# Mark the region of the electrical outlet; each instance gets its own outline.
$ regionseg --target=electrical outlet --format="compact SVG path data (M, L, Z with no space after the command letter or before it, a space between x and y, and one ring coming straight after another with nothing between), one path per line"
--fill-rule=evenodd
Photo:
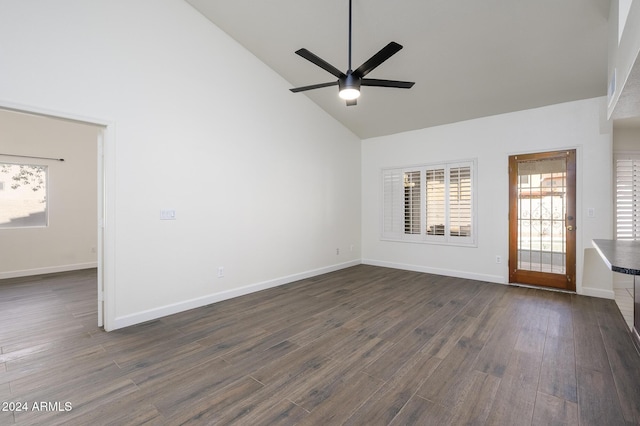
M336 255L339 255L340 253L340 249L338 248L336 248Z
M497 255L496 258L496 263L498 264L502 263L502 261L501 256Z
M220 266L219 268L218 266L218 272L217 274L218 278L224 277L224 267Z

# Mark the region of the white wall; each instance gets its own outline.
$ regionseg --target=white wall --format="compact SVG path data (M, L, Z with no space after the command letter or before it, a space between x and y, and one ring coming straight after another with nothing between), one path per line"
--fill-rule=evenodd
M181 0L104 0L100 1L64 0L45 2L30 0L6 0L0 5L0 46L0 106L3 102L93 118L109 124L105 146L106 216L105 245L106 329L113 329L306 276L360 262L360 148L359 139L303 96L289 93L289 84ZM177 221L159 221L160 209L175 209ZM224 266L224 278L216 277L219 266Z
M612 238L612 147L611 124L606 121L606 99L598 98L494 116L362 141L362 212L362 242L363 262L368 263L502 283L508 282L508 156L515 154L577 148L577 293L613 298L611 281L591 283L589 288L582 285L584 250L591 248L592 238ZM380 240L381 168L463 159L477 158L478 246L474 248L384 241ZM587 208L595 208L595 218L586 218ZM500 255L504 261L500 264L495 263L496 255Z
M614 126L613 139L613 150L616 151L629 152L633 151L640 152L640 128L636 127L626 127Z
M0 229L0 278L6 278L94 267L96 267L97 236L97 146L99 129L89 125L8 111L0 109L0 153L8 153L16 155L64 158L64 162L6 156L0 156L0 162L14 162L20 164L35 164L48 166L48 195L49 219L47 227Z

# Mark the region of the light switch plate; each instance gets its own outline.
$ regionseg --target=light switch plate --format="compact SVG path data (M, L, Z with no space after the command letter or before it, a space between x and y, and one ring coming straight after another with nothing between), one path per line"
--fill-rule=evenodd
M176 214L175 210L167 209L162 209L160 212L160 220L175 220L176 218Z

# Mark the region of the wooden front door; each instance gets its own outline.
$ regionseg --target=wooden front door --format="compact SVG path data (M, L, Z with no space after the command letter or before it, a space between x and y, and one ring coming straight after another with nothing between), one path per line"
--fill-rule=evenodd
M576 150L509 156L509 282L556 288L575 292L576 246L575 242L576 218L575 198L576 181Z

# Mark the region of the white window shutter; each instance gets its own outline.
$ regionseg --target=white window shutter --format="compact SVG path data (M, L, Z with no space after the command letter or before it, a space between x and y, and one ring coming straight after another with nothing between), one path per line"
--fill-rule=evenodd
M615 196L616 194L616 239L621 240L640 240L640 155L628 155L620 154L616 156L615 166L616 180Z
M446 191L445 168L435 168L425 170L426 178L426 234L434 239L444 239L447 221L446 216Z
M421 194L422 190L421 179L421 172L419 171L406 171L403 173L404 213L404 235L421 235Z
M449 174L449 236L454 237L467 237L471 236L472 228L472 215L471 166L450 167Z

